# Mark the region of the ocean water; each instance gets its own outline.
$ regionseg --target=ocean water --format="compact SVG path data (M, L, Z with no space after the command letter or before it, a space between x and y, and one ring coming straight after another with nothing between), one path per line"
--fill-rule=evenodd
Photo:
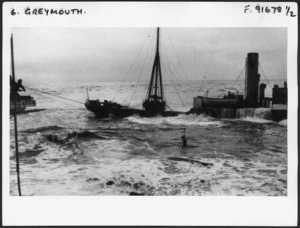
M26 93L31 95L37 100L37 108L47 108L44 111L18 115L19 143L22 194L30 196L84 195L128 195L133 193L147 195L213 195L252 195L283 196L287 195L287 121L276 122L260 119L259 115L240 119L217 119L202 115L180 115L176 117L164 117L145 118L134 116L122 119L96 119L94 114L85 109L83 104L87 96L87 87L90 99L110 100L114 98L116 102L134 107L141 107L147 88L147 83L136 83L126 82L120 87L121 83L94 82L96 83L85 83L30 85L25 86L77 101L82 103L76 103L28 89ZM229 90L233 92L244 87L244 81L208 81L204 84L200 81L187 81L176 84L165 83L165 95L169 107L174 110L187 111L192 107L193 96L204 94L209 89L209 96L217 97ZM16 177L13 120L10 119L10 195L18 195ZM75 130L79 135L65 143L58 143L47 140L47 134L55 135L62 139ZM273 84L283 85L283 81L271 81L267 88L266 95L270 97ZM187 139L188 149L181 150L183 130L184 128Z

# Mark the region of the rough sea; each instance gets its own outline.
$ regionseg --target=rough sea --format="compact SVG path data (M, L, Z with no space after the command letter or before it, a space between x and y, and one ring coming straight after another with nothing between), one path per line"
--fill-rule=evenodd
M192 195L213 196L224 195L287 196L287 121L275 122L259 118L259 110L253 116L240 119L216 119L203 115L180 115L176 117L163 117L145 118L134 116L122 119L98 119L83 106L87 96L86 86L88 87L90 99L111 100L120 89L114 101L134 107L140 107L145 98L147 83L125 83L120 87L121 83L106 82L29 85L24 82L26 87L81 102L77 103L28 89L25 94L33 96L37 102L37 108L43 108L47 110L18 115L18 130L20 158L20 172L22 195L33 196L84 195L128 195L133 194L152 195ZM195 95L202 95L209 89L208 96L216 97L225 93L229 90L233 92L244 87L244 80L239 81L208 81L204 84L200 81L187 81L175 84L165 83L165 94L168 106L174 110L188 111L192 106ZM10 195L18 195L15 161L14 123L11 117L10 122ZM77 137L61 143L49 141L46 135L56 135L60 139L66 138L67 133L78 132ZM283 81L272 81L267 86L266 95L271 97L271 90L274 84L283 85ZM181 138L185 130L188 148L182 150Z

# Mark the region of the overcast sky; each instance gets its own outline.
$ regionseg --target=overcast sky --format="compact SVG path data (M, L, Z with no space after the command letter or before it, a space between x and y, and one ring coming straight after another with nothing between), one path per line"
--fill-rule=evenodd
M55 82L67 82L120 81L136 81L149 81L155 51L156 33L156 28L16 28L11 30L14 36L14 46L16 78L22 78L26 83ZM163 78L166 82L174 75L181 80L202 80L206 74L206 79L233 80L237 78L244 66L247 52L258 52L261 66L268 79L285 79L287 70L287 28L161 28L160 45L160 50L162 61Z

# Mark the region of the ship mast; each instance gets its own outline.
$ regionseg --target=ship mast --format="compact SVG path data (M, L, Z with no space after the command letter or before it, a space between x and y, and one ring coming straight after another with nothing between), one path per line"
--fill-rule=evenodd
M152 69L150 81L148 89L147 97L144 103L145 110L158 111L164 111L165 107L164 97L163 86L161 70L160 58L159 47L159 33L160 29L158 27L157 30L157 37L156 52L154 61ZM146 104L146 103L150 104L150 106Z

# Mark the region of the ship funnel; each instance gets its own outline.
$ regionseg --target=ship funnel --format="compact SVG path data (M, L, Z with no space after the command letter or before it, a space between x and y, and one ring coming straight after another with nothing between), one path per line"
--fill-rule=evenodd
M248 107L256 107L258 106L259 96L259 88L260 74L258 74L259 54L257 53L249 53L247 54L246 63L246 69L245 90L245 105Z

